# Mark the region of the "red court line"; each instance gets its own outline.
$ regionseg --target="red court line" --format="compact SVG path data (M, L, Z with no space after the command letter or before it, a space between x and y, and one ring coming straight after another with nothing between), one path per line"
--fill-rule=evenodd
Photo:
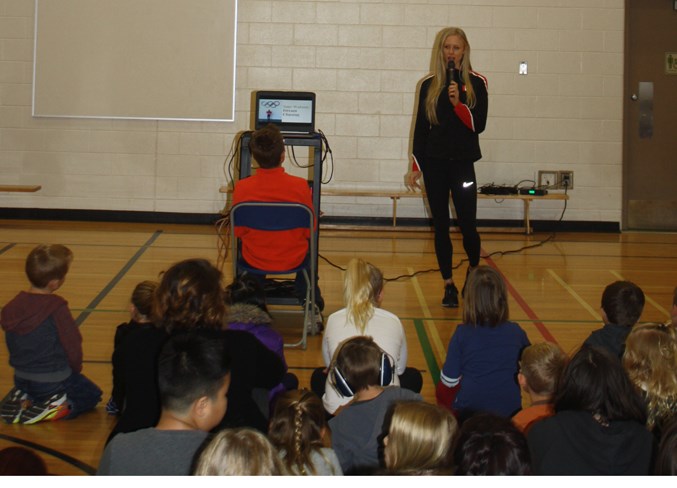
M546 341L558 344L558 343L554 337L528 304L512 285L510 282L500 269L482 248L482 254L488 256L483 258L484 260L502 276L510 294L515 300L531 320L536 328L537 328Z

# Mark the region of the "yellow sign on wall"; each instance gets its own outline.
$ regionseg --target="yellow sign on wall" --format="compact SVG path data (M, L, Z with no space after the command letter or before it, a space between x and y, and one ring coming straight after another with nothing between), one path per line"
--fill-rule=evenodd
M677 75L677 52L665 52L665 73L671 75Z

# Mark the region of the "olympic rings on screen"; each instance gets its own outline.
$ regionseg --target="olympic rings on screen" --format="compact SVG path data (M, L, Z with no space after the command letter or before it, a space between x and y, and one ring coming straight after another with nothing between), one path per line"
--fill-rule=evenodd
M263 106L269 108L274 108L280 105L280 102L278 101L267 101L262 103Z

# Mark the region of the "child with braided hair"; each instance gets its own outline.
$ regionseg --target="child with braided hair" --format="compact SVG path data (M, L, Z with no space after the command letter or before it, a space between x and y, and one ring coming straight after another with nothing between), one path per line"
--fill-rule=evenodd
M273 445L279 449L282 460L289 474L296 475L343 475L339 461L333 449L325 446L329 433L322 402L318 396L309 390L293 390L280 395L277 399L269 430L269 437Z

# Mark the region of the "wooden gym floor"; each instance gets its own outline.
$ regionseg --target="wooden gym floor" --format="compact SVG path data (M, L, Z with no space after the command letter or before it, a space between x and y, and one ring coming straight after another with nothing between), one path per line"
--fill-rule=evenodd
M111 358L115 327L128 319L128 302L133 287L142 280L155 279L175 261L199 256L217 262L219 240L213 227L139 224L21 221L0 221L0 306L28 287L23 269L26 255L38 243L62 243L73 250L75 258L65 284L58 293L67 299L84 337L84 373L104 390L104 400L96 409L74 420L25 426L0 424L0 448L23 444L41 452L52 474L81 475L95 472L106 439L115 419L106 415L104 407L111 390ZM504 276L509 288L511 318L521 324L532 342L556 341L568 352L577 348L592 330L601 326L599 307L602 290L608 283L620 279L635 281L645 292L647 301L641 321L666 321L669 317L673 290L677 283L677 233L627 233L620 234L562 233L543 245L508 254L500 254L545 240L550 234L533 235L482 233L484 264L496 267ZM380 267L388 279L436 268L431 232L358 231L322 230L320 236L319 282L326 302L325 316L342 307L342 271L335 266L344 267L351 257L361 257ZM439 273L434 271L387 282L383 307L401 317L409 341L409 365L423 370L425 400L434 401L434 385L446 354L446 346L461 316L461 309L446 309L440 306L442 288ZM321 364L321 336L309 337L307 350L288 349L286 355L290 370L298 375L301 386L309 386L310 371ZM13 379L4 340L0 346L0 398L13 386ZM454 233L455 265L464 256L458 235ZM467 266L464 262L455 273L460 289ZM226 282L232 278L230 258L223 267ZM291 339L299 330L285 329L281 331Z

